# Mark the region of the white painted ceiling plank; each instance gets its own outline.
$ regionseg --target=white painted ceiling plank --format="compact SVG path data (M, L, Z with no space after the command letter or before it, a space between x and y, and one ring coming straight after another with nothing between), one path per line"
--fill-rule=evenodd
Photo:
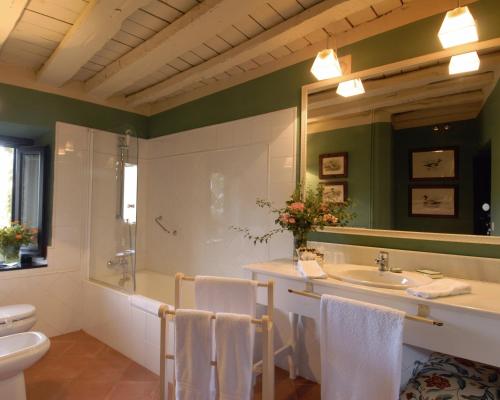
M27 22L40 27L65 35L71 27L72 25L66 22L60 21L56 19L48 17L32 11L26 9L22 17L21 22Z
M257 23L254 19L249 16L246 16L236 22L235 24L236 28L242 32L249 38L251 38L257 35L263 31L264 29L262 26Z
M86 86L89 93L102 97L108 97L127 86L159 69L165 64L198 45L206 38L217 34L230 26L232 21L241 18L266 1L262 0L254 0L247 2L242 2L238 0L205 0L147 41L107 67L102 73L98 74L87 82Z
M355 26L361 25L361 24L374 19L378 17L377 16L373 11L371 8L366 8L364 9L353 13L347 16L347 18L352 25Z
M73 77L85 63L89 60L117 33L123 21L140 7L147 4L150 0L96 0L89 4L49 59L37 74L39 80L59 87Z
M142 8L150 13L155 15L162 19L163 19L171 23L182 15L182 13L174 8L158 0L155 0Z
M23 14L23 12L29 0L13 0L11 1L0 1L0 49L1 49Z
M236 47L204 63L190 69L161 83L129 97L129 101L134 105L156 100L163 97L192 82L204 79L227 70L235 65L245 65L245 62L263 54L277 49L280 45L284 45L296 40L300 40L305 35L316 30L318 26L324 26L336 18L343 18L354 11L366 8L366 0L326 0L266 31ZM382 0L371 0L375 3Z
M295 0L270 0L269 3L271 7L275 10L285 19L287 19L302 12L305 8L302 6Z
M62 3L56 1L44 0L31 0L28 6L28 9L35 12L66 22L72 24L76 21L78 17L85 7L86 3L82 2L78 8L74 8L69 7Z
M264 28L268 29L280 23L284 20L276 11L267 4L266 4L254 10L254 12L250 13L251 17L260 25Z

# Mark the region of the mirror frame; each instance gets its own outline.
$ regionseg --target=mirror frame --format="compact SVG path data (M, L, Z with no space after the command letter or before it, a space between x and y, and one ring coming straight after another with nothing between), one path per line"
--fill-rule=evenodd
M500 37L492 39L460 46L380 66L342 76L342 77L325 80L302 86L301 97L300 155L300 182L305 189L307 149L307 143L308 95L336 87L342 81L360 78L367 78L372 76L394 72L407 68L416 67L442 60L448 60L451 56L473 51L500 50ZM367 228L341 227L325 227L321 232L341 234L393 238L435 241L500 245L500 236L482 236L466 234L437 233L409 231L388 230Z

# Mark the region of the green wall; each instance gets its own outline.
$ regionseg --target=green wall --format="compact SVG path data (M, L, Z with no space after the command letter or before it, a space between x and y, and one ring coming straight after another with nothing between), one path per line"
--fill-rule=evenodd
M479 134L477 124L475 120L455 122L450 124L451 130L444 133L437 133L433 131L431 126L394 131L394 153L395 165L401 166L395 170L395 229L400 230L473 234L474 230L473 209L473 161L478 149L478 142ZM420 186L441 184L446 185L457 185L459 193L458 209L459 213L458 218L441 218L409 217L408 212L408 191L409 185ZM444 180L424 181L416 183L410 182L410 150L440 147L448 147L455 146L459 148L459 159L458 164L459 179L451 181Z
M491 201L491 215L494 226L494 235L500 236L500 82L496 87L490 95L478 118L478 123L480 128L482 145L488 142L491 142L492 166L492 178Z
M323 180L320 182L348 182L348 197L353 202L351 210L356 214L356 218L348 225L352 227L379 228L379 229L390 228L392 219L392 156L391 152L392 148L391 127L389 123L375 123L338 129L309 135L307 144L308 154L306 170L307 174L306 181L308 185L315 188L319 181L319 158L320 154L344 152L348 152L348 177L329 180Z
M371 223L371 184L370 180L371 174L371 125L362 125L309 135L308 140L307 178L306 181L308 186L315 187L320 181L318 177L319 171L319 155L329 153L348 152L348 177L330 180L324 180L320 182L347 182L348 186L348 196L353 202L352 211L356 213L356 218L348 225L359 227L369 227Z

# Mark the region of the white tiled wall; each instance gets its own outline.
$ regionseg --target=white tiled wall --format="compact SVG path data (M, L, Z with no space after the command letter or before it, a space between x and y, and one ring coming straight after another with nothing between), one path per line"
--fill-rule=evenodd
M146 225L147 233L146 268L159 272L171 274L180 271L190 274L216 274L234 276L242 274L239 266L252 262L291 256L291 242L288 234L279 235L267 245L254 245L240 233L231 230L231 226L248 227L253 233L261 234L273 228L275 216L255 205L256 198L268 199L280 207L293 190L295 183L296 108L276 112L161 137L149 141L145 163L147 171L147 202ZM164 225L179 232L177 236L167 235L154 222L154 218L161 215Z
M48 250L48 267L37 269L5 272L0 275L0 305L23 303L33 304L37 309L38 322L33 329L42 331L50 336L58 335L80 329L82 325L82 275L85 263L85 242L87 233L88 207L88 155L88 129L73 125L57 123L56 128L53 206L52 243Z

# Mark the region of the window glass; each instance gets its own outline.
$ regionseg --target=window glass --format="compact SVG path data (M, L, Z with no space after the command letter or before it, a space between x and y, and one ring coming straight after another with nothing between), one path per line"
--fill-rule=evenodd
M12 214L12 198L14 158L14 148L0 146L0 227L2 227L10 225Z
M40 225L40 196L41 192L40 188L42 175L41 174L41 158L40 154L24 154L22 157L22 170L21 189L21 213L22 223L30 227L38 228Z
M123 220L130 224L136 224L136 214L137 192L137 165L133 164L126 163L124 168L123 197Z

